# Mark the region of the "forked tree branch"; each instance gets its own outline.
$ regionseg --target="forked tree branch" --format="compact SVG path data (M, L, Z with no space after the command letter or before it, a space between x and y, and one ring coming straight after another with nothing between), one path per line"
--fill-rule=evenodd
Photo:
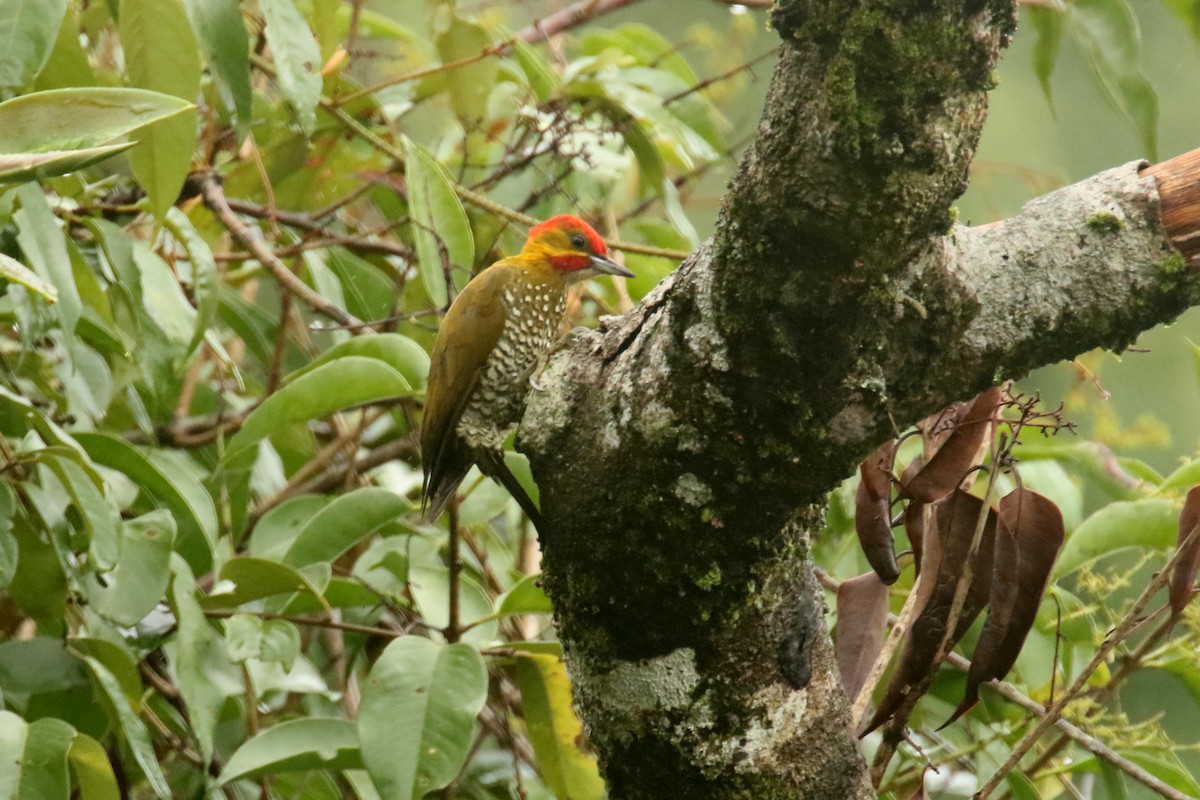
M1099 346L1123 349L1143 330L1177 316L1200 296L1200 280L1172 245L1189 220L1165 228L1159 214L1187 193L1186 178L1128 165L1043 197L1003 224L974 228L953 225L950 205L963 189L985 112L995 58L1013 26L1013 2L857 0L834 4L779 0L772 20L784 43L759 133L730 189L715 235L629 314L580 337L553 361L526 414L518 444L528 453L541 491L546 576L579 698L615 798L872 797L831 655L808 553L808 534L819 529L825 494L898 425L903 426L1000 380Z

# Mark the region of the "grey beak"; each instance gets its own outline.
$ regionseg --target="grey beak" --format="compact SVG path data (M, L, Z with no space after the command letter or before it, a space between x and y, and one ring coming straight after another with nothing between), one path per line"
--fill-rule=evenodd
M619 276L630 278L635 277L634 273L621 265L603 256L590 255L590 268L604 274Z

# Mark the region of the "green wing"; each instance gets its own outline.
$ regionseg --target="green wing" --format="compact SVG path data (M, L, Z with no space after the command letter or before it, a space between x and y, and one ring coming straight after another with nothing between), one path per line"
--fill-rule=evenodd
M442 322L432 352L421 437L422 458L424 471L423 504L427 505L426 518L436 518L462 481L473 462L471 454L456 434L456 429L468 402L478 385L486 362L502 333L506 317L502 294L512 271L506 261L500 261L477 275L454 301Z

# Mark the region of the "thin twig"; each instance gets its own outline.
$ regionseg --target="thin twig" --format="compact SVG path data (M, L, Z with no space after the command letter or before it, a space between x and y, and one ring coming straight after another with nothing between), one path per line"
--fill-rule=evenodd
M449 62L440 63L384 80L371 86L360 89L346 95L334 98L331 102L338 106L344 105L387 88L404 83L421 80L434 75L455 70L494 56L499 56L509 48L517 40L514 38L483 49L479 53Z
M1196 800L1163 783L1137 765L1127 760L1103 743L1066 720L1060 718L1053 725L1067 738L1077 743L1098 757L1107 761L1140 783L1170 800ZM1039 717L1045 717L1046 708L1022 693L1008 682L993 680L985 684L1006 700ZM946 663L965 673L970 670L970 662L960 655L953 653L946 658Z
M702 80L677 94L665 98L661 103L665 106L669 105L695 93L700 92L714 84L732 78L744 71L750 70L759 63L778 54L778 49L771 49L725 72Z
M1124 758L1096 738L1086 733L1065 719L1059 718L1054 723L1054 727L1068 739L1076 742L1099 758L1106 760L1138 782L1159 793L1170 800L1196 800L1167 785L1140 767ZM1047 709L1024 694L1009 682L993 680L985 684L1007 701L1040 718L1045 716ZM965 673L970 671L970 661L961 655L952 652L946 656L945 663ZM816 575L823 586L832 591L836 592L840 582L818 569ZM894 625L899 621L897 616L889 614L889 622Z
M206 617L218 619L227 618L240 614L248 613L263 620L282 620L305 626L333 629L344 631L388 638L399 638L407 634L405 630L395 630L374 626L368 626L327 619L307 617L293 614L288 614L264 612L249 612L242 610L205 609L203 613Z
M251 520L255 520L271 509L288 499L304 492L301 487L324 469L340 454L347 450L351 445L357 449L364 425L360 425L342 432L305 463L297 472L290 477L286 485L273 495L259 503L250 514ZM363 415L363 424L370 425L386 413L386 408L378 407L366 411ZM339 481L344 480L345 472Z
M272 274L281 285L294 294L317 312L361 333L373 332L360 320L333 304L309 287L265 246L262 242L253 236L247 227L237 216L228 203L221 185L214 174L210 173L201 178L201 186L205 203L236 241L255 256Z
M1140 666L1142 661L1164 636L1169 633L1173 624L1169 616L1163 623L1144 639L1132 653L1123 659L1120 667L1103 686L1091 693L1091 700L1096 704L1097 709L1109 701L1123 682ZM1068 737L1063 735L1046 747L1029 767L1029 774L1035 774L1057 756L1068 742Z
M322 100L322 107L346 127L379 151L400 163L406 162L406 154L377 135L353 117L327 100ZM458 183L450 182L455 194L463 201L508 221L530 227L539 221L530 215L509 208ZM613 240L606 243L611 249L679 260L689 257L690 252L647 245L629 243Z
M280 294L279 322L274 345L274 350L268 371L264 397L272 395L279 387L282 374L284 356L287 351L288 333L291 323L292 293L284 289Z
M718 4L729 6L740 6L760 10L770 9L775 0L715 0Z
M295 487L295 494L319 493L334 488L342 483L347 473L352 471L361 472L396 459L403 459L414 461L418 456L419 452L414 440L408 436L388 442L349 464L334 464L322 474L305 483Z
M1060 719L1066 706L1084 691L1093 673L1106 661L1108 656L1140 622L1140 614L1153 595L1169 581L1174 567L1186 551L1189 544L1200 535L1200 525L1190 533L1163 567L1147 585L1118 625L1101 645L1091 660L1078 675L1075 680L1051 706L1047 708L1045 714L1039 721L1013 748L1008 758L976 794L972 800L985 800L1017 765L1024 756L1038 741L1048 728Z
M577 0L579 1L540 20L535 21L517 33L514 38L529 44L537 43L570 28L578 26L598 17L629 5L638 0Z

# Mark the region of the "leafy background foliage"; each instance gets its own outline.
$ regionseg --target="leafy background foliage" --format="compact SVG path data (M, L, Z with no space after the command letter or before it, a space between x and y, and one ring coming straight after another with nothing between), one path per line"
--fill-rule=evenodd
M572 325L629 308L708 230L735 155L751 134L775 42L760 9L717 3L683 6L691 25L669 37L644 22L680 14L680 3L648 2L546 40L521 4L314 0L0 0L0 29L12 34L0 64L0 274L6 282L0 301L0 635L0 797L418 797L423 796L600 798L604 790L578 720L541 589L533 531L501 488L471 476L454 526L421 524L414 502L421 477L415 437L430 346L440 310L477 269L520 247L527 219L583 212L623 249L636 280L587 284L571 302ZM1037 699L1088 658L1175 538L1178 507L1200 466L1164 477L1173 456L1141 452L1169 427L1185 451L1198 436L1193 423L1125 423L1097 398L1104 356L1088 356L1075 368L1082 379L1042 375L1093 438L1024 441L1022 477L1064 509L1069 539L1014 679ZM1129 158L1193 146L1158 78L1149 71L1130 6L1118 0L1032 4L996 98L997 114L962 213L980 220L1004 214L1023 198L1116 161L1115 150L1076 148L1060 164L1049 147L1017 160L996 137L1051 107L1070 125L1084 96ZM1198 794L1187 756L1158 747L1196 734L1166 735L1138 700L1139 675L1169 674L1186 695L1199 687L1190 609L1174 637L1130 670L1128 705L1087 707L1092 728L1181 791ZM982 707L922 746L950 778L988 774L1028 721L984 690ZM864 572L849 516L853 481L836 493L818 556L834 580ZM1063 790L1052 775L1100 775L1096 796L1127 797L1122 775L1064 749L1050 754L1029 777L1047 797ZM944 673L912 720L928 733L962 696L962 678ZM1196 24L1190 3L1143 10L1185 50ZM885 786L908 795L925 766L925 756L903 747ZM508 454L513 469L528 477L520 454Z

